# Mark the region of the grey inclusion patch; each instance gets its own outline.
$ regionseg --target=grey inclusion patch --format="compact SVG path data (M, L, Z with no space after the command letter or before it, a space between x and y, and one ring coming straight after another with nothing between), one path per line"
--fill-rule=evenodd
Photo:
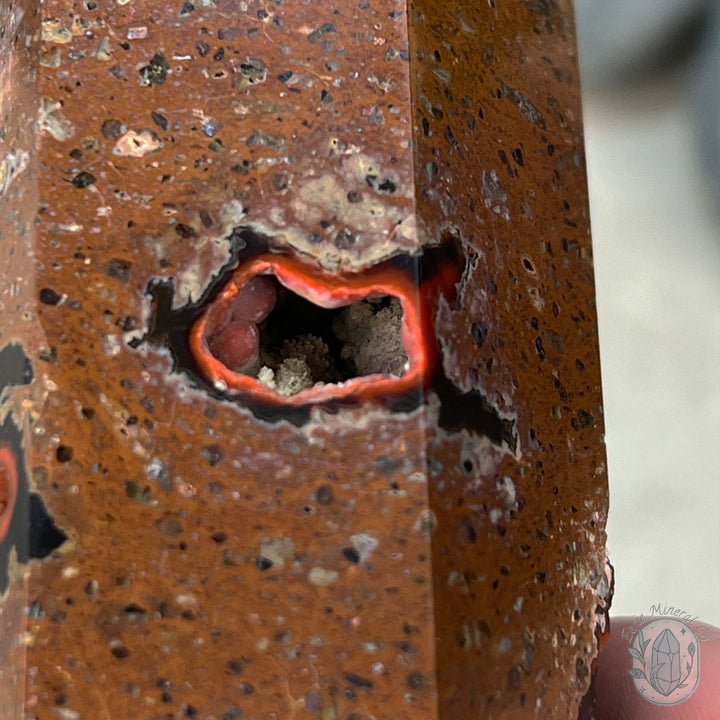
M484 199L484 205L493 212L499 215L506 220L510 219L509 210L507 206L507 195L503 188L498 175L493 168L489 173L483 170L482 177L482 187Z

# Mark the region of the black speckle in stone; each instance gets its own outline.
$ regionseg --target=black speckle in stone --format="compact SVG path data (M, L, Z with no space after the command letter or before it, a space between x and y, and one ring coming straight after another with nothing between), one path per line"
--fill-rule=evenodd
M70 157L76 160L80 160L81 159L83 155L81 150L77 148L74 148L69 154Z
M85 171L79 173L70 181L76 188L83 189L88 187L96 182L96 177L90 173Z
M44 288L40 290L39 297L40 301L45 304L50 305L57 305L61 299L61 295L60 295L50 288Z
M112 139L116 139L123 135L127 131L127 126L119 120L115 119L110 119L103 122L101 126L101 133L105 138Z
M202 41L197 41L196 48L200 56L203 57L207 55L211 47L206 42Z
M386 193L391 194L395 192L397 188L396 183L389 178L384 178L378 186L378 191Z
M220 531L212 533L211 538L214 543L220 544L224 542L227 538L227 533Z
M580 408L577 413L577 418L576 423L579 428L584 428L589 426L593 423L593 418L592 414Z
M460 147L449 125L445 127L443 133L444 137L449 144L456 149Z
M170 64L162 53L156 53L151 59L148 65L143 66L139 71L143 84L149 86L157 86L163 84L167 79L168 72L170 68Z
M535 346L537 354L541 361L544 361L546 358L546 353L543 346L542 339L538 336L535 341Z
M165 131L167 131L169 127L169 122L166 117L161 114L157 112L153 111L151 114L151 118L154 123L159 127Z
M335 33L337 30L336 24L331 22L326 22L310 33L307 37L308 42L312 43L316 43L322 35L329 33Z
M293 71L287 70L278 75L278 79L279 81L284 83L288 81L293 75Z
M182 223L178 223L175 227L175 231L177 235L184 239L194 238L197 237L197 233L194 228L186 224Z
M358 203L362 202L362 196L359 192L355 191L349 191L347 194L347 198L348 202L353 203Z
M236 706L231 706L223 712L222 720L241 720L243 717L243 710Z
M223 460L224 455L224 451L218 444L213 444L202 447L200 451L201 456L205 459L208 464L213 467Z
M354 234L347 228L343 228L336 234L335 238L335 242L336 246L340 249L348 249L352 247L356 242L356 238Z
M243 670L243 664L241 659L237 658L230 659L227 664L228 670L232 673L237 675L242 674Z
M273 565L272 561L262 556L258 556L255 563L256 567L261 571L264 571L272 567Z
M130 653L129 649L123 645L119 645L112 648L111 651L114 656L119 659L124 659L129 657Z
M346 547L342 549L343 556L350 562L354 564L358 564L361 558L359 552L353 547Z
M184 716L188 718L196 718L199 716L198 711L193 705L184 705Z
M220 47L213 55L213 60L218 61L222 60L224 57L225 53L224 48Z
M129 279L132 262L118 258L114 258L109 261L107 273L109 276L117 279L124 283L126 283Z
M413 690L420 690L424 688L426 683L423 675L418 671L414 671L409 673L407 677L407 686Z
M345 672L344 675L345 679L352 684L358 687L367 688L372 688L373 684L372 680L363 677L349 672Z
M205 228L210 228L213 224L213 220L211 214L206 210L204 209L199 212L200 219L202 223Z
M73 451L72 447L64 445L59 445L56 450L56 457L59 462L65 463L70 461L73 457Z
M190 15L195 9L195 5L191 2L187 1L183 3L183 4L178 14L182 17Z
M472 324L471 329L471 333L474 341L477 347L482 347L487 337L487 329L486 325L482 322L479 321Z
M328 505L334 502L334 493L332 487L328 484L324 484L319 487L316 493L317 502L322 505Z

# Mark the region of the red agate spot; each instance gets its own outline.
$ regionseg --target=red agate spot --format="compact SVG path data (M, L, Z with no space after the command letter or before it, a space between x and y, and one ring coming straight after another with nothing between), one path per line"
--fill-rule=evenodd
M4 539L10 526L17 496L17 468L15 458L11 449L6 446L0 446L0 542Z
M289 256L267 255L256 258L237 268L222 291L190 328L190 346L200 372L218 388L251 394L256 400L297 405L355 395L380 397L401 394L417 388L429 378L431 358L423 338L430 337L428 316L420 290L406 274L383 268L367 274L341 277L305 266Z

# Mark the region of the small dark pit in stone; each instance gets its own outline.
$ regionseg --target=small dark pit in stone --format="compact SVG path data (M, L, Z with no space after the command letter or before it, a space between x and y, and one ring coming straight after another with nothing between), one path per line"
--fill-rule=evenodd
M154 123L158 126L165 131L167 131L169 127L169 122L166 117L161 114L157 112L153 111L151 114L151 118Z
M213 225L213 221L211 215L207 210L204 209L200 211L199 215L202 223L205 228L209 228Z
M185 705L184 710L184 716L188 718L197 718L199 715L198 710L192 705Z
M236 706L231 706L224 711L222 718L222 720L241 720L243 717L243 713L242 709Z
M354 564L358 564L361 559L359 552L353 547L349 547L342 548L342 553L345 558L350 562Z
M362 202L362 196L359 192L353 191L347 192L347 198L348 202L353 203L358 203Z
M264 571L272 567L273 565L272 561L262 556L258 556L255 563L256 567L261 571Z
M350 249L356 242L356 237L349 229L343 228L336 233L335 240L335 245L340 249Z
M39 297L40 301L45 304L52 305L57 305L61 299L61 295L57 293L50 288L44 288L40 290Z
M395 192L397 188L396 183L389 178L384 178L377 188L380 192L391 194Z
M307 41L311 43L315 43L319 40L322 35L329 33L335 33L337 30L336 24L331 22L326 22L313 31L307 35Z
M83 154L81 150L77 148L74 148L69 154L70 157L76 160L80 160L82 158Z
M482 322L479 321L472 324L471 329L471 333L474 341L477 347L482 347L487 337L488 330L486 325Z
M112 139L116 139L123 135L127 130L127 126L119 120L115 119L104 120L101 126L101 133L105 138Z
M220 544L224 542L227 538L227 533L219 531L212 533L211 538L214 543Z
M345 672L344 675L345 679L352 684L358 687L367 688L373 687L373 683L372 680L363 677L349 672Z
M129 657L130 653L129 649L123 645L119 645L112 648L111 651L114 656L119 659L124 659Z
M182 223L178 223L175 227L175 231L177 235L184 239L194 238L197 237L197 233L194 228L186 224Z
M109 276L117 279L124 283L128 281L130 276L130 270L132 266L132 262L122 259L114 258L109 261L107 273Z
M147 65L143 66L139 71L140 76L144 85L151 86L155 86L163 84L167 79L168 72L170 69L170 64L162 53L156 53Z
M56 457L59 462L65 463L71 461L73 457L73 451L72 447L64 445L59 445L56 450Z
M319 487L316 493L317 502L322 505L327 505L331 504L334 500L334 493L332 488L329 484L324 484Z
M79 173L70 181L76 188L83 189L88 187L96 182L96 177L88 172L84 171Z
M135 621L143 619L147 617L147 611L143 608L135 603L130 603L123 608L123 611L128 619L132 621Z
M424 688L426 683L423 675L418 671L414 671L409 673L407 677L407 683L408 687L414 690L420 690Z
M223 460L224 456L224 451L218 444L213 444L202 447L200 451L201 455L211 467L213 467Z
M243 663L241 659L237 658L232 658L234 659L229 660L227 664L229 671L234 674L242 674L243 670Z

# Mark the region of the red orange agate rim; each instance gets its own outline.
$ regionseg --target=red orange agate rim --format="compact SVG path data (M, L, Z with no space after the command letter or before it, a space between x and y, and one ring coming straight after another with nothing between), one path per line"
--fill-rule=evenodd
M189 335L189 345L201 374L217 387L225 388L229 391L249 394L258 401L276 404L299 405L327 400L353 397L372 397L395 396L414 390L426 383L431 369L431 353L423 339L428 337L427 314L424 310L419 289L410 278L390 269L380 269L361 276L339 276L308 267L287 256L262 255L237 268L224 288L192 326ZM210 352L205 336L211 316L216 309L228 306L244 284L254 276L273 274L284 287L319 306L330 309L349 305L372 295L390 295L399 298L403 309L401 339L409 361L409 368L401 377L394 377L378 374L360 376L338 383L329 383L304 390L292 396L282 396L251 376L238 373L230 369Z
M4 540L8 532L11 522L17 497L17 467L15 457L11 449L6 446L0 446L0 543Z

